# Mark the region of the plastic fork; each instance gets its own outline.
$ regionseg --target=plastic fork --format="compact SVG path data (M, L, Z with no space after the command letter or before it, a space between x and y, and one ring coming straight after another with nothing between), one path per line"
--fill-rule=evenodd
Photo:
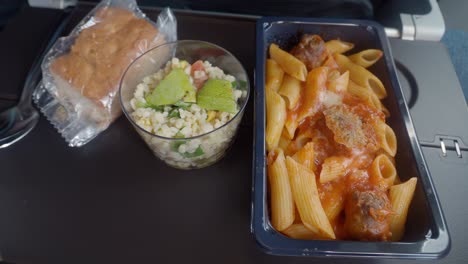
M17 105L0 112L0 148L5 148L24 138L37 125L39 118L39 114L32 104L32 94L35 88L41 82L41 64L46 54L58 38L62 33L70 18L70 9L64 11L64 15L56 31L53 33L46 46L42 48L40 55L36 58L26 79L20 99Z

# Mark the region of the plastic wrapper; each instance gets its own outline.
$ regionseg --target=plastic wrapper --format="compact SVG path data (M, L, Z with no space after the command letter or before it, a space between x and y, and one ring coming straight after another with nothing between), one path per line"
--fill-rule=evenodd
M163 43L177 41L176 28L176 20L170 9L165 9L160 13L156 23L146 18L137 5L135 0L103 0L73 29L69 36L60 38L46 55L42 64L43 80L34 93L33 98L40 110L66 140L70 146L81 146L87 143L108 127L121 113L120 101L118 97L118 91L121 77L132 61L148 50Z

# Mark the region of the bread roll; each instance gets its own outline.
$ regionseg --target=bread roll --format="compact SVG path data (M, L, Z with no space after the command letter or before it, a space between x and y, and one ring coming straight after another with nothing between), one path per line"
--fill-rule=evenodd
M81 31L68 53L56 58L50 65L50 70L55 80L59 97L74 98L81 96L87 98L83 100L91 105L94 103L96 108L92 112L98 119L110 122L120 115L120 106L117 99L117 94L121 77L128 66L135 58L151 48L163 43L163 36L158 35L158 29L152 24L144 19L136 17L133 13L127 10L113 7L106 7L97 11L93 19L97 23ZM100 110L104 116L99 118Z

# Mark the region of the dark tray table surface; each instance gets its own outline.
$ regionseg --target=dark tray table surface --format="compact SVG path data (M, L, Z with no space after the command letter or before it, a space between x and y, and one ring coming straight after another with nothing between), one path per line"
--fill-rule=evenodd
M191 171L183 171L169 168L155 158L123 116L106 131L83 148L69 148L50 124L42 117L36 129L23 140L9 148L0 151L0 249L5 260L19 264L26 263L267 263L385 263L460 263L468 258L468 241L465 236L465 225L468 214L464 202L468 197L465 191L468 187L467 175L458 173L468 169L466 159L454 174L450 163L440 161L440 149L423 147L444 209L452 239L452 250L446 258L434 261L327 258L293 258L266 255L258 248L250 232L252 146L253 142L253 121L252 100L250 100L234 146L224 159L209 168ZM182 12L177 14L179 39L198 39L213 42L227 49L237 56L249 72L252 84L255 59L255 20L231 17L211 16ZM6 105L11 103L17 93L6 86L21 83L23 79L19 76L2 75L7 85L0 87L0 100ZM35 24L45 30L52 24L50 11L28 8L21 12L31 12L37 20ZM14 60L12 51L0 64L4 69L13 68L25 74L29 68L27 60ZM89 6L83 5L74 9L73 25L89 10ZM24 18L15 22L26 30L16 34L24 34L32 30L31 22ZM20 54L22 49L10 41L7 45ZM150 18L155 18L157 10L145 9ZM30 55L36 45L25 47ZM42 41L39 34L31 43ZM437 47L433 52L442 52ZM4 40L2 31L0 40Z

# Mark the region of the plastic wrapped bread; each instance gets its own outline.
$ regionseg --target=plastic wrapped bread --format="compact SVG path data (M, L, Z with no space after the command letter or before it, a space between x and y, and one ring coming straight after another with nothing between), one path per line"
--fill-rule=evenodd
M43 82L35 91L34 100L43 113L71 146L80 146L86 144L109 126L121 113L120 101L118 95L120 80L124 72L134 59L148 50L163 43L176 40L176 22L172 12L168 9L163 10L159 15L157 23L150 21L138 8L134 0L105 0L98 5L82 20L69 36L59 39L45 57L42 65L43 77Z

